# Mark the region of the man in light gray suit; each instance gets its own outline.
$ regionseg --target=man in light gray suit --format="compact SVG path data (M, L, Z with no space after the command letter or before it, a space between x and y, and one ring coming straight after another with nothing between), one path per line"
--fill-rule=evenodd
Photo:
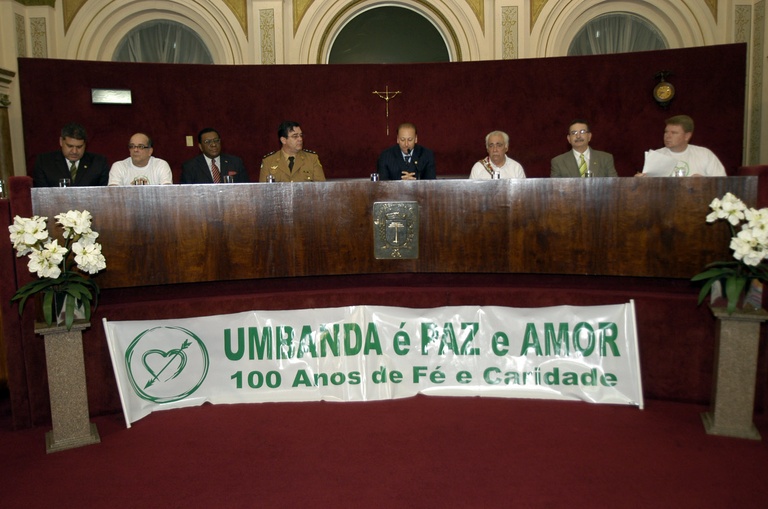
M567 139L572 148L569 152L559 155L551 160L551 177L569 177L578 178L587 176L598 177L618 177L614 164L613 156L609 153L596 150L590 148L591 132L588 121L581 119L575 119L570 125L568 130Z

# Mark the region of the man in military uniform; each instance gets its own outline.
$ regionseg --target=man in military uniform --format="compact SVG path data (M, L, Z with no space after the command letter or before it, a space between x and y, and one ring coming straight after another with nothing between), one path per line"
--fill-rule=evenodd
M295 182L326 181L322 166L316 153L303 149L303 133L299 123L291 121L283 121L278 128L278 135L281 145L281 149L264 156L261 166L259 182L267 182L269 174L273 176L275 182Z

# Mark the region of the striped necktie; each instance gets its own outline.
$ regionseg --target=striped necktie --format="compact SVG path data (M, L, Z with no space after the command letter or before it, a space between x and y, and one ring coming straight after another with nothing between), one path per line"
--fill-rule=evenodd
M580 156L579 163L579 172L581 177L584 177L586 172L587 166L585 158L583 152Z
M221 183L221 174L219 169L216 164L215 159L211 159L211 170L214 184L215 183Z
M72 161L70 167L71 181L73 185L75 181L78 170L77 161Z

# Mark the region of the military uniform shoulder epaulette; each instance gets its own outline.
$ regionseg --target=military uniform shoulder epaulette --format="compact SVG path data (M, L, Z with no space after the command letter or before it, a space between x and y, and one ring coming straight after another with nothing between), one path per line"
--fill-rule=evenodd
M276 150L275 150L271 152L267 154L266 154L262 157L263 159L268 157L276 153L278 151Z
M304 151L308 153L315 154L316 156L316 151L308 149L301 149Z

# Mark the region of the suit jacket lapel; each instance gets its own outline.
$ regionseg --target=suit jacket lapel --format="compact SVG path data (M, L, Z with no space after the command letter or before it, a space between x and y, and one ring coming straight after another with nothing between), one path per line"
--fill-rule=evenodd
M69 168L70 166L67 159L59 152L56 156L56 162L55 171L58 175L55 181L58 181L59 178L65 178L71 175Z
M580 177L579 166L574 156L573 151L571 151L566 159L569 172L576 177Z
M204 154L200 154L199 159L197 164L200 175L207 183L213 183L213 179Z

